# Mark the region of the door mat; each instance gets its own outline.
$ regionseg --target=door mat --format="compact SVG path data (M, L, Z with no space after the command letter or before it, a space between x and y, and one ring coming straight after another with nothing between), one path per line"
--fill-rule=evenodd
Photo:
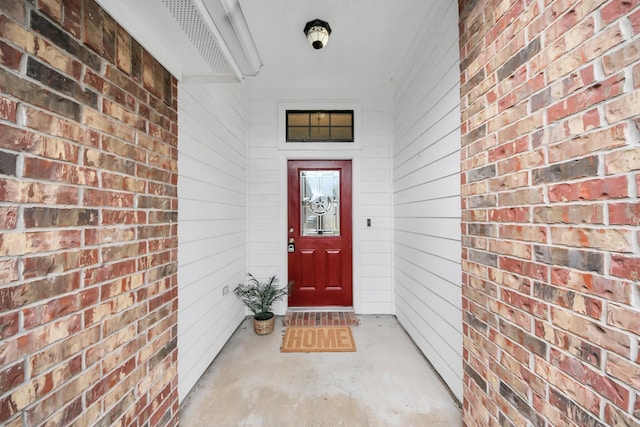
M355 352L356 348L352 333L351 328L347 326L338 326L334 327L327 326L323 327L290 327L286 329L281 349L281 352Z

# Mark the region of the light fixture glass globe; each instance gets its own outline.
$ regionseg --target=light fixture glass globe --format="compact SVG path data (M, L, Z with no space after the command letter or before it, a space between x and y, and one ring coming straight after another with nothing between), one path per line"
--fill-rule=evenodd
M328 31L324 27L316 26L310 29L308 33L307 37L310 43L315 49L319 49L323 47L328 43L329 35Z
M324 21L319 19L315 19L306 23L304 30L305 35L312 46L316 49L320 49L325 46L328 42L329 36L331 33L331 29L328 23Z

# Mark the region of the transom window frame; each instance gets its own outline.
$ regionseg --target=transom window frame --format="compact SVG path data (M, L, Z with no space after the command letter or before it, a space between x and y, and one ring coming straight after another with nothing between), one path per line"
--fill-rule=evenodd
M352 150L360 150L362 146L361 135L362 110L361 104L347 101L343 102L312 101L308 102L284 102L279 104L278 109L278 145L279 151L296 151L305 152L309 151L337 153ZM353 141L323 142L287 142L286 137L286 114L288 110L309 111L338 111L349 110L353 111Z
M286 143L298 142L311 143L309 142L330 143L354 143L354 110L315 110L286 110L285 114L286 126ZM333 137L339 135L342 133L350 133L350 138ZM298 136L293 135L295 131L300 131ZM314 138L314 133L318 134ZM306 134L304 138L301 134Z

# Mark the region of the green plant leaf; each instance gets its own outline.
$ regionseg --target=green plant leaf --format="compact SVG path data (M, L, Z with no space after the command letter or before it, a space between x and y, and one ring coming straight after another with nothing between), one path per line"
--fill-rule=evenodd
M293 282L290 282L285 286L281 288L277 287L278 280L275 275L262 282L249 272L247 283L238 285L234 290L235 295L238 296L254 315L271 312L271 308L274 303L279 300L290 294L291 289Z

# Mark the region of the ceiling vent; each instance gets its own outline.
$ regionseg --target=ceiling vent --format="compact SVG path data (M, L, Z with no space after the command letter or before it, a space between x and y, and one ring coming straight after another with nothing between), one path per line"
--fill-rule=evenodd
M210 66L213 72L222 75L235 73L219 47L214 35L203 19L202 16L191 0L163 0L163 2L189 39L194 45L204 59Z
M156 0L97 0L99 4L151 54L180 81L217 82L236 82L257 74L262 64L238 0L164 0L160 3Z

